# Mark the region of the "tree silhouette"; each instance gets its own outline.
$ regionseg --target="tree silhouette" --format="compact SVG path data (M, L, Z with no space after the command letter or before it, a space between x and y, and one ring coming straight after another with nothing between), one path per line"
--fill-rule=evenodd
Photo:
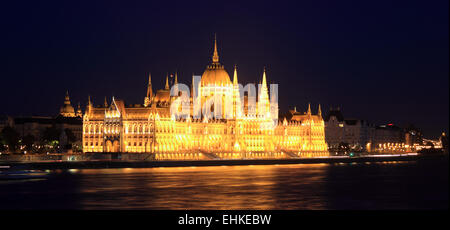
M5 126L7 127L4 127L0 134L5 145L6 144L8 146L8 150L11 152L15 152L17 148L19 141L19 135L17 131L11 127L9 126Z
M51 126L44 129L42 135L42 141L46 143L46 144L50 144L59 141L59 136L60 132L58 130L55 126Z
M32 145L33 145L35 141L35 137L33 135L29 134L30 135L26 135L22 140L22 142L25 146L25 148L27 151L31 151L32 149Z
M1 132L0 135L0 151L5 151L6 149L5 144L6 146L6 144L2 137Z
M73 130L71 130L67 128L66 127L65 131L67 138L68 143L70 144L76 142L76 137L72 131Z

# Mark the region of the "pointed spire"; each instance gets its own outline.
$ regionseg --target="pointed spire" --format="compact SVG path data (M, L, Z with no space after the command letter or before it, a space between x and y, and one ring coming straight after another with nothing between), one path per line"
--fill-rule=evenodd
M175 72L174 87L176 87L175 90L176 93L177 91L178 93L178 97L180 95L180 91L179 93L178 90L178 84L177 86L178 83L177 72Z
M88 104L86 109L86 113L92 112L91 111L93 107L93 105L91 101L90 95L88 95Z
M169 90L169 86L168 75L166 75L166 79L165 88L167 90Z
M219 62L219 58L217 48L217 42L216 35L215 33L214 47L214 51L212 59L213 63L217 63Z
M105 95L104 100L104 107L107 108L108 106L107 99Z
M146 97L149 99L152 98L153 94L152 89L151 77L151 73L149 73L148 86L147 93Z
M311 115L311 110L310 103L308 103L308 109L307 114L310 115Z
M320 116L321 118L322 114L321 107L319 103L318 112L318 116Z
M266 74L266 70L264 66L263 74L263 78L262 83L263 86L267 86Z
M191 88L192 86L191 91L192 92L191 95L193 98L194 94L194 88L195 90L194 83L194 73L192 73L192 81Z
M144 106L147 107L149 106L153 97L152 85L151 80L151 73L149 73L148 86L146 97L144 99Z
M81 117L82 117L82 112L80 104L80 102L78 102L78 107L76 112L76 116Z
M149 73L148 85L151 86L152 82L151 84L151 73Z
M234 70L233 83L233 85L237 85L238 84L237 73L237 68L235 64Z

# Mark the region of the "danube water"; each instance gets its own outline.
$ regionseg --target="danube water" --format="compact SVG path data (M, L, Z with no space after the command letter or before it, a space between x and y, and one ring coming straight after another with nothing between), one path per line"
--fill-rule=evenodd
M100 169L49 170L46 178L26 180L0 181L0 209L81 209L85 210L122 209L254 209L313 210L382 209L448 209L448 193L449 177L448 158L400 162L314 164L299 164L287 165L188 167Z

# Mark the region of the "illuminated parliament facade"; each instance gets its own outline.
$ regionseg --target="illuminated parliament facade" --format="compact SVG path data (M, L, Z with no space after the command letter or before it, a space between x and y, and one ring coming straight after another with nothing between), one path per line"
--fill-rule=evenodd
M215 41L212 63L208 65L200 80L191 82L191 96L184 96L175 74L175 82L171 89L167 76L164 89L153 91L150 75L146 96L143 104L135 105L127 105L121 100L115 98L108 104L105 98L104 106L94 106L89 98L87 107L83 117L83 152L104 152L149 153L157 160L186 159L256 159L329 156L325 140L324 125L319 104L319 110L317 114L312 114L309 106L307 112L301 113L294 111L289 119L278 120L278 100L273 96L269 97L265 69L257 97L250 94L244 95L241 91L235 67L233 82L220 62ZM173 112L182 110L189 111L182 116L175 116ZM224 103L217 103L212 99L219 99ZM187 100L181 101L182 96ZM210 111L205 113L200 110ZM219 117L223 112L223 118Z

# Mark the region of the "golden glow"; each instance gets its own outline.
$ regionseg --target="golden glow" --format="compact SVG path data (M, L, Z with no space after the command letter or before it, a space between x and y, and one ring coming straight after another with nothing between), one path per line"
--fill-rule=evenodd
M218 96L231 103L224 103L222 110L226 119L219 120L209 119L205 116L201 119L193 119L193 111L187 120L178 120L170 114L170 106L175 97L167 98L168 104L159 102L156 98L160 98L168 92L160 89L154 97L150 88L143 105L133 106L126 106L123 101L113 99L111 105L100 108L90 105L83 118L83 152L116 152L153 153L154 160L248 159L273 159L295 157L318 157L329 156L325 139L324 123L321 115L312 115L309 109L307 114L298 116L298 118L289 121L285 119L274 124L278 117L278 102L269 101L268 91L266 83L266 72L263 73L263 86L258 98L257 107L251 110L242 105L246 103L240 99L236 68L234 73L233 84L229 78L228 73L218 61L218 55L215 47L214 62L206 68L199 85L200 102L203 106L210 98ZM169 89L167 81L165 90ZM191 106L196 102L191 101ZM273 113L270 108L275 108ZM149 76L149 88L151 85Z

